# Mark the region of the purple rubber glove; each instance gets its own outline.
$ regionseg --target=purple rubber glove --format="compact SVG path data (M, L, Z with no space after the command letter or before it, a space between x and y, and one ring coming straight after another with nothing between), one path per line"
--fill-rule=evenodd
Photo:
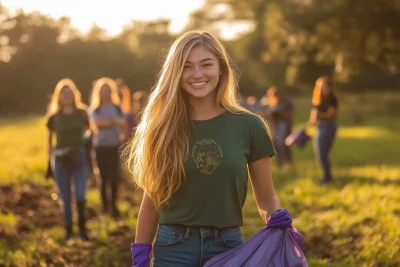
M288 211L289 210L284 209L280 209L276 211L270 216L270 217L267 223L267 227L272 228L291 228L292 226L292 220Z
M151 248L152 250L152 245L147 243L132 243L131 245L132 263L132 267L149 267L149 265L150 259L149 259Z

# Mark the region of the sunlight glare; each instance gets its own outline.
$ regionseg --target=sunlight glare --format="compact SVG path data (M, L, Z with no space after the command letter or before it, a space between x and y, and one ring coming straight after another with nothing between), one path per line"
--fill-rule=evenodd
M121 31L122 26L133 20L153 20L163 18L167 18L171 19L170 31L175 32L179 32L186 24L190 13L203 5L204 0L193 0L189 1L183 0L172 0L168 1L160 0L134 1L117 0L109 1L81 0L59 0L55 1L43 0L3 0L2 4L8 8L13 12L21 8L26 12L39 11L52 17L57 18L68 15L71 19L71 24L83 33L87 33L93 24L105 29L109 35L116 35Z

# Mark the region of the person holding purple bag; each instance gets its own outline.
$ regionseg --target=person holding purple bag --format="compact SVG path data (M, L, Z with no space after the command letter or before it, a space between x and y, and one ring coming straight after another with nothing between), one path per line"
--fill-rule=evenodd
M184 34L175 40L170 49L157 82L153 89L133 139L125 151L128 157L127 164L137 185L145 192L138 215L135 242L131 247L133 266L149 266L152 250L152 266L179 267L202 266L212 258L241 245L244 241L240 228L243 224L242 209L246 198L249 174L256 202L261 216L266 224L270 215L281 208L280 201L275 193L271 173L270 158L276 154L266 124L261 117L248 111L240 105L235 74L232 69L230 59L223 45L212 35L206 32L192 31Z
M312 108L309 121L309 125L317 125L318 130L314 145L315 154L322 167L324 175L320 183L323 184L331 183L333 181L331 171L331 164L329 158L330 151L335 139L337 130L337 122L336 122L338 110L338 101L335 92L335 87L333 81L328 76L324 76L317 79L312 98Z

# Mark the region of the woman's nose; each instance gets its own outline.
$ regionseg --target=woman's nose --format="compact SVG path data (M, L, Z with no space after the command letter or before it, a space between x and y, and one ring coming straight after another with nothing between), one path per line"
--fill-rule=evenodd
M194 71L193 77L198 78L203 76L203 73L200 67L196 67L195 66Z

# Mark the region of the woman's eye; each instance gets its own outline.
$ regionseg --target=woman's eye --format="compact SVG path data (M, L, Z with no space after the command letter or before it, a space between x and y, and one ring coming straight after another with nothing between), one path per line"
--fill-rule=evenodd
M183 67L186 69L190 68L192 67L188 65Z
M213 64L209 63L202 66L207 67L213 66L211 65Z

